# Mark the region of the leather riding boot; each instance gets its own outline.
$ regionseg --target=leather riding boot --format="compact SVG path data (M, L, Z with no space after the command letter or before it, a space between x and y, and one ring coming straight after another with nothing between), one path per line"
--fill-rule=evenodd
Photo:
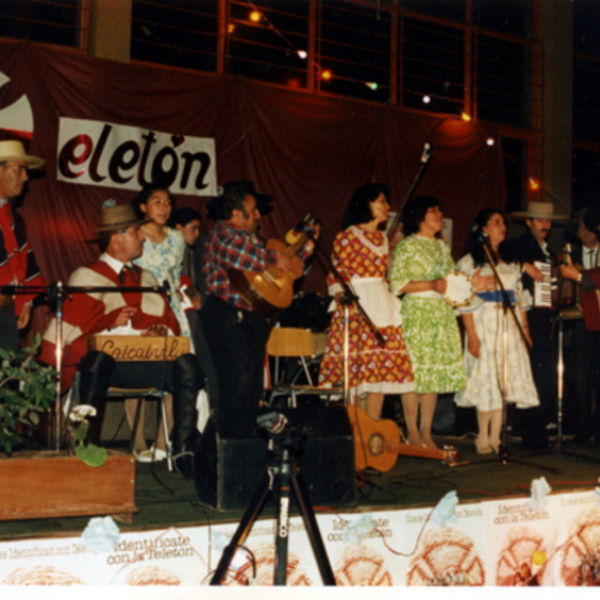
M87 437L89 443L99 444L105 409L105 396L115 363L111 357L101 352L88 352L79 364L79 403L93 406L97 410L97 414L89 419L90 425Z
M197 440L197 416L196 405L197 391L193 390L178 390L173 393L173 416L174 422L171 437L173 456L173 462L176 470L186 479L192 479L194 476L194 466L193 461L195 448Z

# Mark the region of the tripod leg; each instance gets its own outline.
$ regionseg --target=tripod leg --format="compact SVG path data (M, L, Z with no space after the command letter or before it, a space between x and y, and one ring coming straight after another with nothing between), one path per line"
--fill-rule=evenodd
M250 532L255 521L262 509L266 499L271 489L271 478L268 472L266 473L257 487L247 508L228 546L224 549L214 574L209 585L219 585L228 569L237 549L242 545Z
M324 585L336 585L335 577L320 533L313 508L303 479L301 473L293 473L291 478L295 494L303 520L320 573Z
M289 526L290 492L290 488L292 473L292 462L290 450L286 448L283 452L281 468L279 476L278 495L278 509L275 542L274 581L274 585L286 585Z

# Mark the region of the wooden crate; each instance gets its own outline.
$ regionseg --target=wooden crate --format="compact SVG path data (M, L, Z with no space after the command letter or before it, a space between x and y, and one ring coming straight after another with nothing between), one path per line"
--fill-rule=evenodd
M75 457L68 456L66 452L49 451L33 452L27 451L0 458L0 520L9 520L96 515L112 515L125 522L131 522L133 513L139 511L135 505L135 461L132 455L110 452L104 465L98 468L90 467Z

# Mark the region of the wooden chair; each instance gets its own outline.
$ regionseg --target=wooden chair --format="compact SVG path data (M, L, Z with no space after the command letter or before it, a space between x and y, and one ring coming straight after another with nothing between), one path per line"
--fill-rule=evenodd
M164 400L164 391L155 387L141 388L137 389L125 388L109 387L106 393L106 401L121 401L131 399L137 399L136 409L133 422L131 426L131 434L128 450L129 454L133 454L135 441L137 430L140 424L140 417L143 399L154 399L158 401L161 411L163 427L164 427L165 440L169 440L166 418L166 410ZM66 418L72 407L79 405L79 372L75 372L70 392L66 400L63 409ZM171 470L171 463L170 454L168 453L169 470Z
M298 395L309 395L318 396L325 399L328 405L331 398L336 396L343 397L343 391L342 387L334 388L323 388L316 386L310 372L309 366L319 360L317 353L317 340L314 333L307 329L278 327L272 330L267 345L267 354L275 359L274 381L268 405L272 406L279 397L287 397L289 406L296 408ZM288 383L279 380L279 363L282 358L294 358L299 360L301 365L291 377ZM298 380L303 373L309 385L296 384Z

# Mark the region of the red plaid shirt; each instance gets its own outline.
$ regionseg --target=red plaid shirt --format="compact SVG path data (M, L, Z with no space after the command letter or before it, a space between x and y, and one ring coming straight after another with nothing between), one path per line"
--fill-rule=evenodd
M206 280L206 293L222 299L240 308L247 309L251 308L240 295L232 290L227 271L231 268L252 271L263 271L277 264L277 253L266 249L260 239L255 235L251 235L242 230L236 228L225 221L219 221L209 235L205 243L204 265L203 269Z
M207 295L213 295L226 301L239 308L247 309L251 308L240 295L233 291L227 272L229 268L260 272L278 264L278 253L265 248L263 242L255 235L251 235L242 230L236 228L225 221L219 221L206 239L204 256L205 262L203 269L206 281L205 285ZM303 248L297 255L303 261L310 253Z

